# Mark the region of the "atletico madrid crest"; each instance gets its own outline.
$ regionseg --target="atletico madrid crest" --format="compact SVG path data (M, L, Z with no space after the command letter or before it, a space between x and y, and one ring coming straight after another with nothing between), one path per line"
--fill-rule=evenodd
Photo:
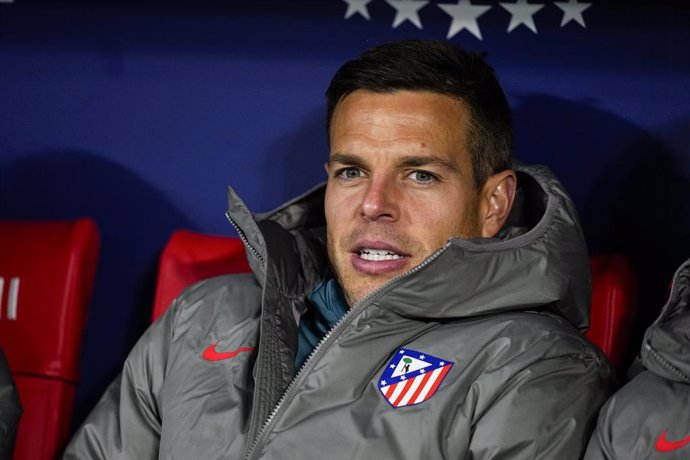
M379 390L384 397L393 407L397 408L421 403L432 397L440 386L442 382L454 363L420 352L400 347L388 364L379 381Z

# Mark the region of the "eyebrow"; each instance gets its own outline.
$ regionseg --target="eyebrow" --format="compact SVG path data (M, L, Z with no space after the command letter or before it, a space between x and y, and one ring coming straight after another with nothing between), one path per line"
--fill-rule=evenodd
M430 155L423 155L421 156L414 155L410 156L405 156L398 161L398 167L421 167L431 165L438 166L450 172L459 172L458 168L452 163L444 159Z
M359 156L350 154L336 153L329 156L328 161L329 166L334 163L340 163L345 165L360 166L364 166L364 162Z
M438 166L448 171L455 173L460 173L459 169L452 163L436 156L428 155L408 155L398 159L396 166L401 168L418 167L433 165ZM328 164L339 163L359 167L365 167L365 161L358 155L339 153L335 153L330 156L328 160Z

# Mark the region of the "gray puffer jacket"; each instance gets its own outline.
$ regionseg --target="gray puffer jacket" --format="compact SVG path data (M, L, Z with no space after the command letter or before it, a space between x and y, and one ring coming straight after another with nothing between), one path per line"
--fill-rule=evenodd
M253 216L231 190L229 217L244 241L253 274L218 277L189 288L135 345L120 376L108 390L69 445L65 458L288 459L573 459L581 457L597 412L610 393L611 372L604 356L579 333L588 323L590 284L587 253L574 208L559 182L543 167L517 167L519 188L516 206L500 239L452 240L416 268L392 280L354 306L325 337L296 375L294 367L298 319L308 306L307 296L327 275L322 186L270 213Z
M612 459L625 460L648 459L671 460L690 459L690 259L679 268L674 277L670 297L656 321L646 331L641 351L641 362L645 370L636 376L610 399L602 410L596 431L587 450L586 459Z

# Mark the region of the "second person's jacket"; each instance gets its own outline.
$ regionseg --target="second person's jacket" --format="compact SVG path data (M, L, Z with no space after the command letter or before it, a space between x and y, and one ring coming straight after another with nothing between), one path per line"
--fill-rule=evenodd
M588 447L586 458L592 460L682 460L690 459L690 259L677 270L673 280L670 297L657 319L645 333L640 355L644 370L637 375L610 399L602 410L596 431Z

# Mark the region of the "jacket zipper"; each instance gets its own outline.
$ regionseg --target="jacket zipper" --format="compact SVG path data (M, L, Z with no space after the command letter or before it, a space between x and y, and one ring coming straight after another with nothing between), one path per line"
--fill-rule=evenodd
M230 215L230 213L226 211L225 215L227 219L231 224L238 234L245 247L247 247L253 255L255 257L261 262L262 266L266 266L265 265L264 257L260 254L258 250L255 249L249 241L244 232L237 224Z
M684 373L674 365L668 361L648 343L645 343L645 347L650 354L654 357L656 361L668 370L674 374L681 378L682 381L690 383L690 377Z
M684 372L667 360L656 350L652 347L650 342L645 341L643 346L658 363L671 372L681 378L682 381L690 383L690 376L686 375ZM669 295L668 306L670 307L672 302L677 299L680 280L679 279L679 273L684 269L681 267L672 280L671 291ZM652 326L654 327L661 322L662 318L658 318ZM662 314L663 317L667 316L665 308Z
M409 271L395 277L357 303L344 315L339 320L326 334L319 342L283 393L259 431L245 456L245 460L251 460L262 438L266 435L269 431L278 414L287 402L294 397L293 391L297 384L306 373L312 362L323 354L326 347L325 345L335 334L335 332L346 327L349 322L367 306L379 297L388 288L402 279L412 275L428 265L437 258L451 245L449 241L445 246L435 252L424 261Z

